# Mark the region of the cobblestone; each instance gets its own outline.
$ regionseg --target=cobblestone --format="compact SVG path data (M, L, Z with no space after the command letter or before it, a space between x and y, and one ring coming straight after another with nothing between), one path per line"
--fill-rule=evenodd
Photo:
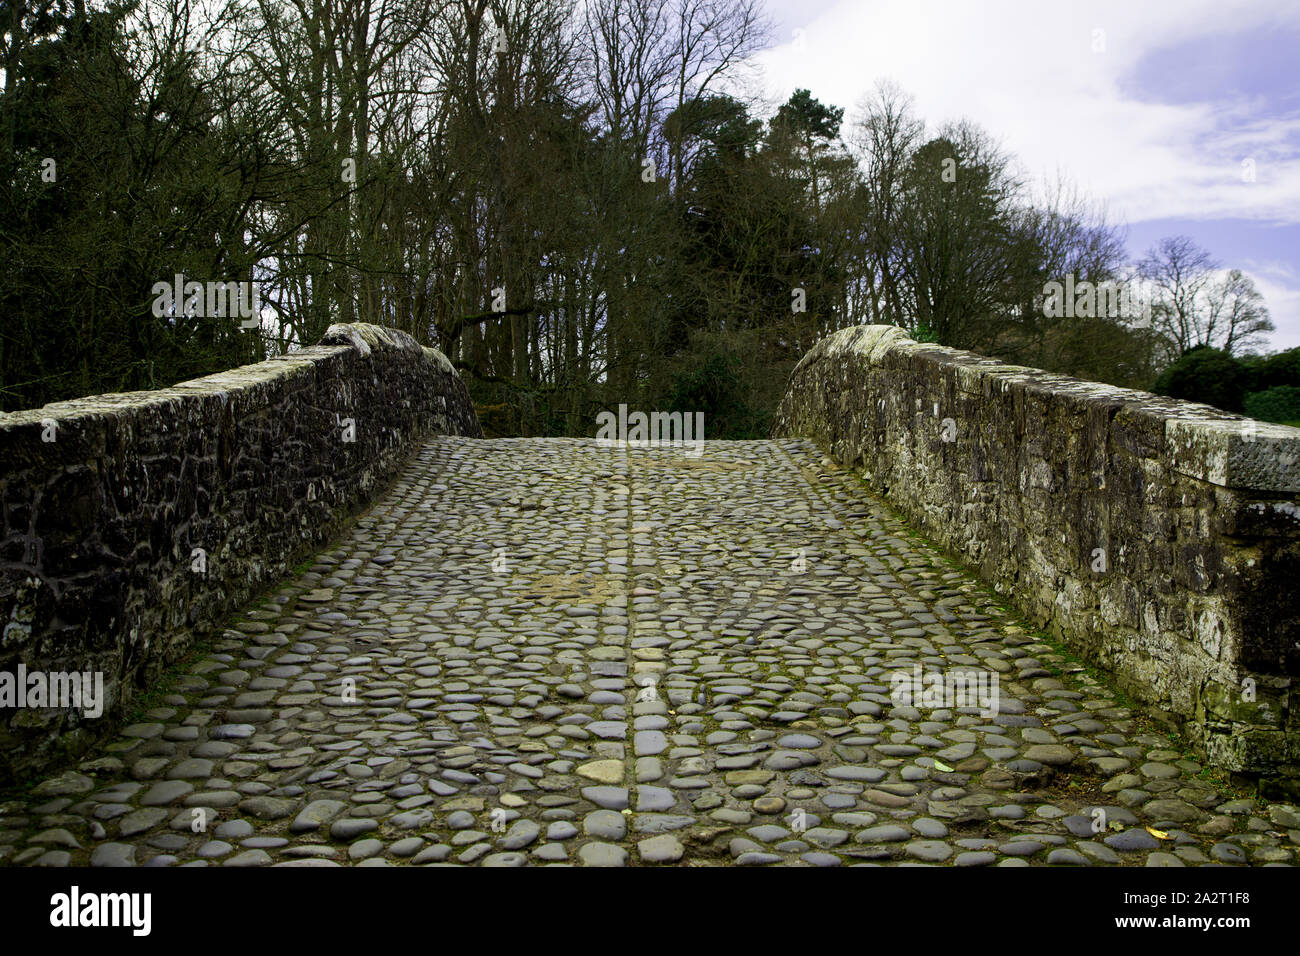
M935 864L956 866L1294 864L1300 815L1220 790L1113 692L1003 609L971 575L942 559L861 485L804 441L709 442L698 457L685 448L608 446L583 439L431 440L385 495L303 573L240 613L158 707L140 715L101 753L0 804L0 863L7 865L743 865ZM891 692L900 673L997 675L997 704L899 699Z

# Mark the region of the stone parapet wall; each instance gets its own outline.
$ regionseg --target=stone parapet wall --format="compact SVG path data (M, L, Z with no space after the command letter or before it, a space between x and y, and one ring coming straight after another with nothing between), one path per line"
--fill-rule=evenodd
M432 434L482 436L466 388L446 358L400 332L358 324L332 326L319 344L262 363L152 391L89 397L0 416L0 628L0 677L26 672L102 673L105 699L99 717L84 707L0 706L0 781L18 778L67 752L81 752L202 634L329 539L383 487L419 442Z
M1300 430L1253 421L1200 405L1066 377L911 340L895 326L863 326L838 332L818 344L795 369L773 428L773 437L812 437L838 462L853 469L931 537L969 563L1022 613L1113 674L1127 693L1162 712L1178 724L1214 765L1292 787L1300 776L1300 603Z

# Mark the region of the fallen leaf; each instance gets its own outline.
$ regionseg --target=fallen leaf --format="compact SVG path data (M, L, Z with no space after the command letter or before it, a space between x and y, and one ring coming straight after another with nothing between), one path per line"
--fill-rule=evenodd
M1145 827L1146 831L1158 839L1163 840L1168 840L1172 839L1166 832L1160 831L1149 826Z
M953 768L935 759L934 763L934 767L941 772L953 772Z

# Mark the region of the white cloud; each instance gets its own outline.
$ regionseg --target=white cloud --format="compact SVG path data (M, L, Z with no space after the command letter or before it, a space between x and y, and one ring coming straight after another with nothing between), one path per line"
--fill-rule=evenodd
M1277 330L1268 337L1271 350L1284 350L1300 346L1300 277L1294 268L1284 263L1270 262L1263 263L1247 262L1242 267L1243 271L1249 273L1265 300Z
M1131 81L1135 67L1154 52L1188 42L1243 32L1300 28L1300 5L1291 0L1105 0L1085 6L1029 0L994 0L977 4L954 0L839 0L806 24L795 21L798 0L774 0L803 33L799 44L787 40L757 56L770 102L782 102L795 88L809 88L820 100L851 109L882 79L892 80L915 97L918 114L932 126L967 117L998 138L1032 179L1055 180L1059 172L1105 206L1111 218L1119 221L1244 219L1266 224L1300 224L1300 115L1268 115L1259 101L1227 95L1212 102L1168 104L1137 99ZM1300 276L1287 269L1243 265L1256 279L1279 330L1270 337L1274 349L1300 345ZM1254 159L1255 182L1243 182L1242 159ZM1094 52L1095 29L1104 31L1104 52ZM1220 258L1231 258L1230 249L1215 249ZM1196 71L1194 60L1179 67Z
M1134 100L1122 82L1148 53L1187 40L1234 31L1273 29L1283 22L1300 27L1300 4L1190 0L1100 2L1083 11L1071 5L1011 0L977 4L928 0L844 0L803 27L802 45L786 42L758 56L770 93L782 100L797 87L809 87L821 100L850 108L882 78L892 79L915 97L919 114L934 126L948 119L971 118L999 138L1032 177L1054 176L1058 169L1124 220L1226 217L1300 223L1300 117L1260 118L1257 103L1236 101L1171 105ZM1255 158L1256 182L1243 183L1241 160ZM1094 30L1103 30L1104 52L1093 52Z

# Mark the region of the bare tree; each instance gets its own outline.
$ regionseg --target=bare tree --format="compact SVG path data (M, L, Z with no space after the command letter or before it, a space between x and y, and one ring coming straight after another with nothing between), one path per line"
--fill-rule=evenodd
M1138 275L1151 285L1153 324L1168 344L1169 358L1174 359L1196 345L1208 343L1208 337L1203 334L1204 316L1201 311L1204 294L1213 277L1217 264L1206 251L1184 235L1164 238L1149 250L1147 254L1138 264Z
M866 241L879 283L878 295L871 297L872 321L894 324L904 324L899 285L901 278L894 246L903 205L903 180L910 156L920 142L924 129L924 123L915 116L912 98L891 82L881 82L870 97L859 104L857 117L850 130L849 145L856 153L863 168L868 217L865 227Z
M747 58L762 47L770 34L771 25L763 10L762 0L677 0L673 18L673 52L676 70L674 82L674 109L680 111L690 101L703 98L713 91L716 85L739 69ZM679 139L670 150L668 177L674 188L679 187L683 171L682 143Z
M663 0L592 0L585 6L581 34L585 54L591 69L587 92L601 107L603 123L612 140L627 143L642 156L648 155L659 127L671 106L672 80L675 73L675 59L670 30L672 13Z
M1261 344L1260 338L1275 329L1263 298L1250 276L1237 269L1232 269L1209 285L1205 297L1205 344L1216 344L1229 354L1248 352Z
M1153 325L1166 343L1166 361L1173 361L1188 350L1200 346L1218 348L1230 354L1250 349L1260 344L1260 337L1274 329L1262 296L1249 276L1237 269L1223 271L1209 253L1185 236L1167 237L1157 243L1138 264L1138 274L1151 284Z

